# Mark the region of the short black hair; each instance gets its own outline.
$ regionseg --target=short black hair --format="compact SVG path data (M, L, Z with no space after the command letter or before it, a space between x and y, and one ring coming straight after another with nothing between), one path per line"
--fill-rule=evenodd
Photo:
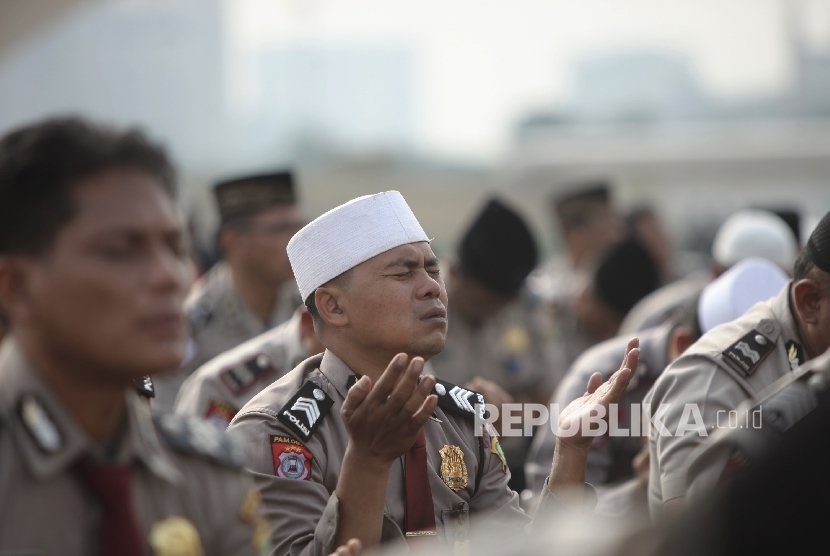
M58 232L73 216L75 209L70 190L78 181L107 170L119 168L140 170L155 178L172 197L176 196L175 174L173 166L164 149L151 141L137 128L120 130L94 125L76 117L49 119L14 130L0 139L0 254L18 254L41 255L51 247Z
M793 280L797 282L798 281L807 278L808 276L815 267L815 265L811 259L810 255L807 249L803 248L799 253L794 263L793 274Z

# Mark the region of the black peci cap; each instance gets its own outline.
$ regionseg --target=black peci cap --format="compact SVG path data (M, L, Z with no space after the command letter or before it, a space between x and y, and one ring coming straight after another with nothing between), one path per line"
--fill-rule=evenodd
M272 173L247 176L221 181L214 186L214 194L216 198L222 225L236 219L253 215L272 206L283 204L296 204L296 198L293 175L289 170Z
M645 248L633 238L629 238L616 246L607 253L597 268L594 275L594 285L597 296L623 316L641 299L656 289L660 282L658 269Z
M825 272L830 273L830 212L828 212L821 220L811 234L806 244L805 249L810 260L817 267Z
M464 275L474 279L495 292L511 294L517 292L527 276L535 267L538 261L538 253L536 243L530 230L520 215L494 197L489 201L462 238L458 252L461 268Z

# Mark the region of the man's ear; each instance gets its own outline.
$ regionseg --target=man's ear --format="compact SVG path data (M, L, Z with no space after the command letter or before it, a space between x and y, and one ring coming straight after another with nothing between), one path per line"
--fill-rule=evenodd
M669 357L671 361L673 361L685 352L691 345L693 343L691 330L689 326L685 325L678 325L672 330L669 341Z
M800 320L806 324L810 324L814 325L818 323L820 316L820 304L822 293L820 285L813 278L805 278L795 283L792 287L792 298L795 310L798 314Z
M0 256L0 308L12 323L26 321L31 315L30 297L28 290L28 278L29 270L24 262L19 257L7 256Z
M343 303L345 301L342 290L340 288L329 286L320 286L315 292L315 303L321 318L325 323L334 327L341 327L346 326L349 322L348 316L344 310Z

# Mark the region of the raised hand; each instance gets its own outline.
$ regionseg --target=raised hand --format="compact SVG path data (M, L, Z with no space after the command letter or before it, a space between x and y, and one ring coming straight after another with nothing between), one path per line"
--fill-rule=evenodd
M560 413L557 437L563 444L570 445L582 449L588 449L599 426L598 421L600 413L603 420L607 422L610 404L617 403L621 398L627 387L633 372L637 367L639 359L639 341L636 337L628 342L621 366L604 384L600 373L594 373L589 379L585 394L572 402Z
M358 539L352 538L344 545L339 546L330 556L358 556L363 553L363 547L361 543Z
M437 406L437 396L430 394L436 380L430 375L421 376L425 361L420 357L415 357L409 362L407 354L399 353L392 361L374 385L368 376L363 376L350 390L340 411L349 435L350 449L354 449L364 458L369 458L382 463L390 463L405 453L413 444L419 431Z

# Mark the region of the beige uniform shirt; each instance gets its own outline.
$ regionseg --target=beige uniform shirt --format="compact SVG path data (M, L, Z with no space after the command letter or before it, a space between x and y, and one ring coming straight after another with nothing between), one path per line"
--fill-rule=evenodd
M74 422L62 404L26 360L12 340L0 352L0 509L0 553L17 550L22 554L69 556L95 554L102 513L99 504L72 469L81 456L116 464L128 464L132 469L132 499L140 531L152 554L254 555L267 553L268 526L261 513L259 498L250 477L234 464L234 448L225 436L209 426L169 415L153 420L147 403L128 391L127 420L116 442L107 447L94 445ZM180 547L184 552L165 552Z
M244 440L248 455L248 463L262 494L267 516L273 526L274 554L305 554L324 555L331 552L338 522L338 502L335 491L348 440L346 429L339 412L354 374L333 352L310 358L252 399L234 418L228 431ZM531 520L520 508L517 494L506 487L510 475L496 449L493 437L485 431L476 437L473 419L445 411L439 406L425 426L429 477L439 538L451 547L467 542L468 528L486 518L491 530L501 530L504 535L522 533ZM392 467L383 521L382 541L404 543L404 456ZM441 477L442 457L438 452L447 445L461 449L467 477L466 487L454 492ZM555 498L546 490L542 504ZM297 427L310 429L310 435L301 432ZM445 396L456 399L451 389ZM289 425L289 419L297 420L298 425Z
M300 314L296 313L290 320L216 357L203 365L187 378L180 390L175 403L175 413L205 419L224 430L238 411L254 396L278 378L295 367L306 358L300 335Z
M686 495L686 476L690 463L690 455L717 428L729 427L729 410L735 410L742 401L756 396L765 388L805 361L805 355L790 308L788 284L775 298L755 305L744 315L735 321L718 326L705 335L664 371L644 400L650 407L650 416L657 414L666 431L662 431L652 422L649 444L650 459L649 506L653 516L660 514L665 501ZM696 426L695 406L707 435L700 434L691 427ZM686 430L677 435L680 426Z
M155 396L151 403L156 410L172 411L178 390L189 375L200 366L222 353L290 319L300 302L295 282L291 281L279 289L276 305L268 323L262 323L246 306L234 287L230 266L225 262L220 262L197 282L185 303L185 310L191 327L190 352L184 364L175 371L154 376Z

